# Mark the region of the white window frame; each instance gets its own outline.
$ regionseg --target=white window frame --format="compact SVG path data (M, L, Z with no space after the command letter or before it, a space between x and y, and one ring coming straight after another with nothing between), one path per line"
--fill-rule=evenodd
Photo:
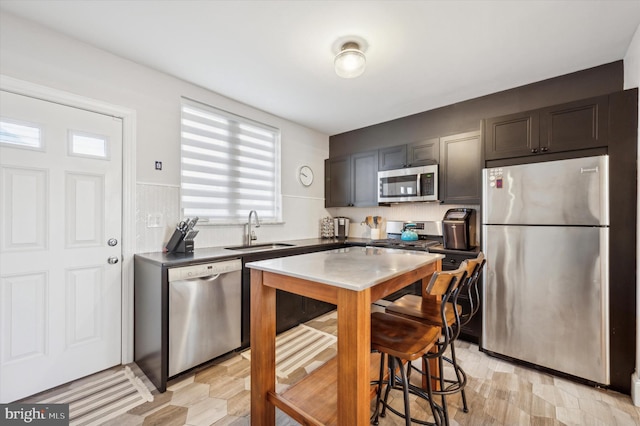
M261 223L282 223L281 168L281 132L277 128L183 97L181 105L180 136L181 162L180 183L180 207L182 217L200 217L198 224L225 225L235 225L247 223L250 210L257 210ZM255 191L257 195L262 190L266 194L261 198L238 198L229 194L233 192L237 194ZM268 151L263 148L253 149L249 136L257 136L253 140L266 146L274 144ZM270 185L260 182L260 176L269 176ZM227 163L215 159L224 155L231 156ZM222 175L229 178L230 186L220 180ZM216 126L214 120L225 121L229 123ZM258 161L260 165L250 167L249 161ZM196 111L205 116L198 116L188 111ZM202 183L211 179L212 185ZM205 145L211 141L210 149ZM228 172L220 170L228 167ZM245 151L239 153L238 147ZM229 149L223 147L228 143ZM197 206L202 201L203 205Z

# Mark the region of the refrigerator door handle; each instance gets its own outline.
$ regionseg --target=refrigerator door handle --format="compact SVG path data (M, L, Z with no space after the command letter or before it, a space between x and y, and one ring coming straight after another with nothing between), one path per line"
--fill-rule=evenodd
M589 168L581 168L580 171L581 174L588 173L597 173L599 172L599 168L596 166L597 167Z

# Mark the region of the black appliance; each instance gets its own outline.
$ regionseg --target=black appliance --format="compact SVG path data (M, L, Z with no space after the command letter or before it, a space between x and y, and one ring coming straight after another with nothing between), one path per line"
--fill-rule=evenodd
M445 249L460 250L470 250L476 246L476 213L474 209L464 208L454 208L448 210L445 214L442 223L443 244Z

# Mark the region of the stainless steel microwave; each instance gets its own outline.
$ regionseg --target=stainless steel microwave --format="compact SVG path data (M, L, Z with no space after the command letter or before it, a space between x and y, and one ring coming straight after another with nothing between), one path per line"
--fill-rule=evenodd
M383 171L378 171L378 203L384 203L438 201L438 164Z

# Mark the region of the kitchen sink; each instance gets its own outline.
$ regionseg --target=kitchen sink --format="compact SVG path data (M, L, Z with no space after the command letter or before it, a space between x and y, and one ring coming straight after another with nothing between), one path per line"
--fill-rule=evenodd
M289 247L293 247L293 244L283 243L267 243L263 244L257 244L249 246L242 246L226 247L226 249L231 250L246 252L262 251L283 248Z

